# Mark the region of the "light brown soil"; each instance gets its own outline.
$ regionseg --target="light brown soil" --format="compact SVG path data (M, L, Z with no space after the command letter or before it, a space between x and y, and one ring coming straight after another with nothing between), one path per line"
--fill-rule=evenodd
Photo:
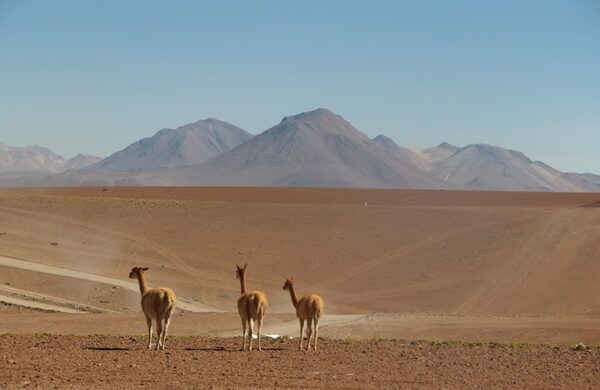
M127 275L133 265L149 265L148 282L174 288L178 296L214 310L234 311L239 287L234 276L234 263L250 262L249 286L268 293L271 312L289 312L289 298L281 289L285 276L295 275L300 292L316 291L326 298L328 314L364 314L374 312L422 313L444 315L600 317L600 289L595 277L600 273L600 262L596 261L600 246L600 207L582 207L598 201L599 194L552 194L427 191L236 188L140 188L78 189L29 189L0 191L0 232L0 255L120 280L128 284ZM0 283L10 282L12 287L55 296L111 310L135 309L139 302L135 291L116 290L110 285L0 266Z
M353 388L378 388L596 388L600 375L600 350L574 351L565 348L539 346L410 343L384 340L356 342L351 340L323 341L318 351L300 352L294 340L264 342L263 351L239 352L239 339L172 338L166 351L147 351L144 338L103 336L89 337L63 336L1 336L0 341L0 387L5 388L131 388L135 387L158 388Z

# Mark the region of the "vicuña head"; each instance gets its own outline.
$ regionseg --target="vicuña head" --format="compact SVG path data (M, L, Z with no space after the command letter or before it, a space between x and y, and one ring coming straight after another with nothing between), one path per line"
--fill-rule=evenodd
M260 335L264 317L268 306L268 302L264 293L259 291L247 291L246 282L246 272L248 264L246 262L242 268L236 264L236 278L240 280L241 294L237 302L239 314L242 322L243 330L243 342L241 350L245 350L247 336L249 336L248 350L252 350L253 321L257 322L258 349L261 350L261 344ZM248 326L248 334L245 333Z
M176 297L174 293L171 289L163 287L148 289L144 274L149 268L136 266L132 268L129 274L129 278L138 280L141 296L141 304L143 312L146 318L148 329L148 349L152 348L152 320L156 320L156 326L158 341L155 349L164 349L166 340L167 332L171 319L173 313L175 309Z
M290 290L290 288L293 288L294 284L294 278L292 277L288 278L290 279L286 279L285 284L284 282L283 290Z
M300 323L300 338L299 349L302 350L303 342L303 334L304 322L307 321L307 331L308 341L307 350L310 350L311 339L314 339L313 345L315 350L317 349L318 331L318 326L319 320L324 310L324 301L319 295L313 294L309 294L304 296L298 300L295 291L295 282L293 277L291 277L286 279L282 289L290 291L291 300L296 310L296 313ZM312 330L314 324L314 334Z
M137 267L133 267L129 275L130 280L131 279L135 279L139 277L139 276L143 276L143 272L148 270L150 268L146 267L139 267L135 266Z
M243 267L241 267L236 264L236 278L240 280L241 280L244 278L248 263L245 263Z

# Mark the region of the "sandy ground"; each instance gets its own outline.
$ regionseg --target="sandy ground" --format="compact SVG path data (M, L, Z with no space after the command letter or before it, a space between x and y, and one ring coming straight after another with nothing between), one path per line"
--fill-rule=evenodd
M288 293L281 289L285 278L294 275L299 293L316 292L325 298L326 310L320 333L324 337L363 339L370 338L528 342L570 345L579 342L600 345L600 260L600 195L536 193L258 188L112 188L0 189L0 302L0 333L27 334L140 336L146 332L136 283L126 277L134 265L148 266L147 278L152 286L170 286L178 294L179 308L170 330L174 336L231 337L241 333L235 306L240 284L235 278L235 264L249 263L248 287L265 291L270 302L264 333L297 337L298 327ZM31 339L15 337L16 342L31 343ZM448 387L459 386L459 382L448 382ZM255 382L247 382L249 387L261 386Z

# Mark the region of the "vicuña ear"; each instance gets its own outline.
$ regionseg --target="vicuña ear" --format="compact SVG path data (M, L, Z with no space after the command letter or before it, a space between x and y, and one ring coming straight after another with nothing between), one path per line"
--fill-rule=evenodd
M146 271L150 268L147 267L142 268L143 271Z
M248 263L245 263L244 266L244 270L247 269Z

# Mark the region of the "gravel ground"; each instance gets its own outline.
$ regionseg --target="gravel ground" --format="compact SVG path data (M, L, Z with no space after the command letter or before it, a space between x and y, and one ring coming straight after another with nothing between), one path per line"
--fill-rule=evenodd
M240 352L240 339L185 337L169 338L166 351L147 351L143 337L27 335L2 335L0 339L0 388L291 388L502 388L598 388L600 381L600 349L576 351L564 346L530 345L500 345L492 343L436 342L412 342L385 340L322 340L319 351L299 352L295 340L265 340L262 351Z

